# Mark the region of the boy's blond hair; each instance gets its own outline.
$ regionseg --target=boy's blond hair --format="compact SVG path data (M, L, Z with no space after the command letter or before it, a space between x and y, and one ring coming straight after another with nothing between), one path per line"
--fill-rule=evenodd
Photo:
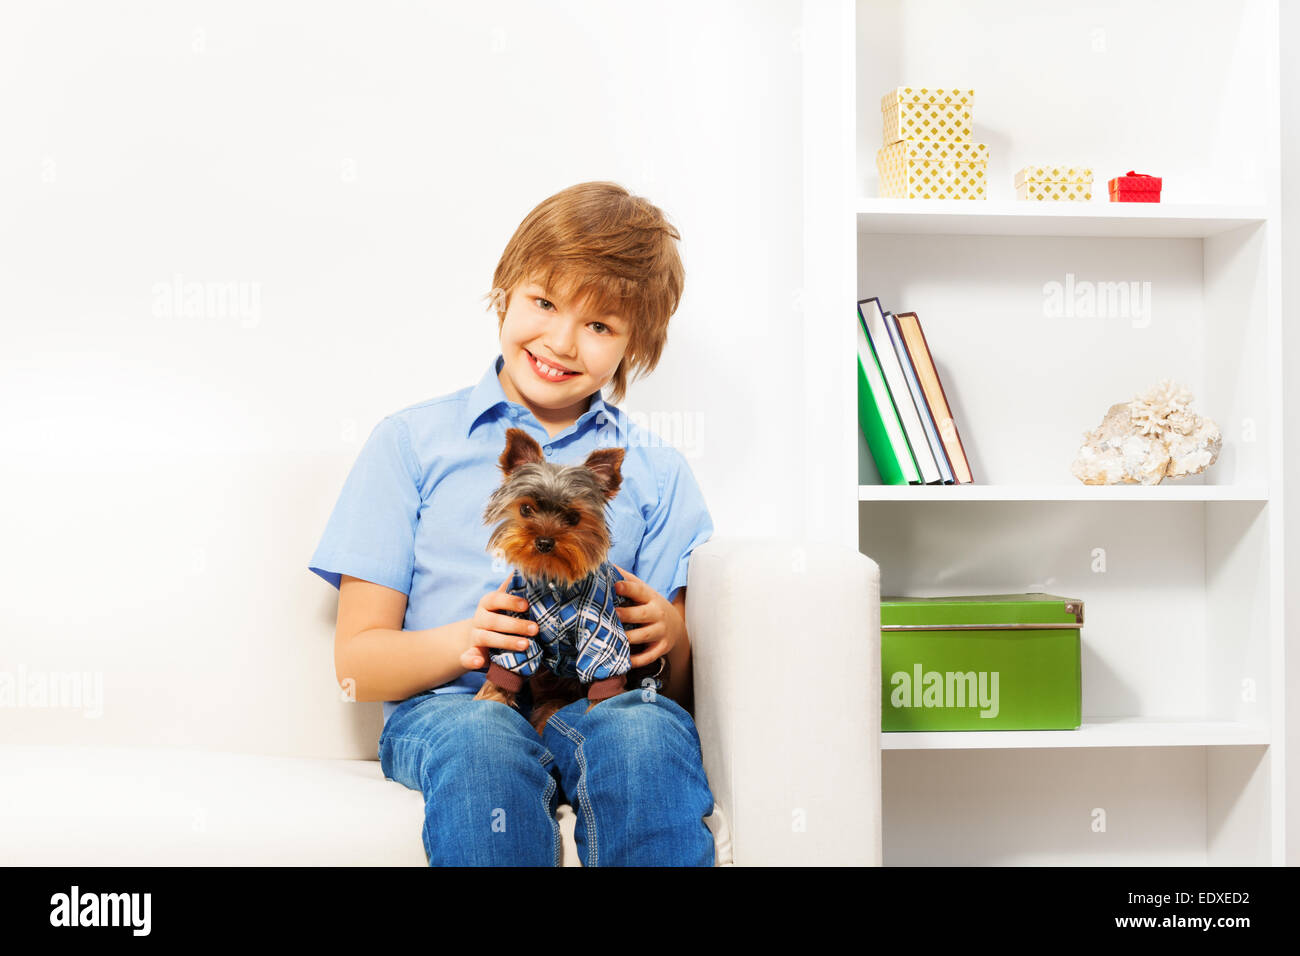
M618 313L629 322L628 348L611 381L613 404L623 401L630 371L648 373L655 368L666 344L668 322L678 307L684 284L684 270L675 242L681 237L659 208L610 181L576 184L544 200L525 217L506 246L493 277L493 290L486 295L499 317L498 334L504 322L510 293L523 280L538 279L546 289L598 314Z

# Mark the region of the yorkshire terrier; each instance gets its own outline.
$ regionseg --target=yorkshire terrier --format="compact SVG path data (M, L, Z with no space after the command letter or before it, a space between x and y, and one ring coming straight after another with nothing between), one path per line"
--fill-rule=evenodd
M486 678L475 699L500 701L514 708L526 679L531 700L530 724L541 734L548 719L560 708L586 695L589 710L599 702L622 692L631 678L661 685L667 678L667 657L633 670L630 665L630 644L624 631L641 625L621 622L615 608L635 603L615 591L614 584L624 578L608 558L611 543L604 508L619 492L624 449L615 447L593 450L580 466L548 463L538 443L523 429L509 428L499 464L505 478L488 500L483 521L496 525L489 538L488 552L501 555L516 569L507 590L529 602L527 611L499 612L537 622L538 631L522 651L493 650Z

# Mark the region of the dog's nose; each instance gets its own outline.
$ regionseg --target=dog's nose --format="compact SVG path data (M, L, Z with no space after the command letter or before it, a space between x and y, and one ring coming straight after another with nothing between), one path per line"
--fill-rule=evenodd
M549 553L553 548L555 543L553 538L547 537L540 537L536 539L536 544L537 550L543 553Z

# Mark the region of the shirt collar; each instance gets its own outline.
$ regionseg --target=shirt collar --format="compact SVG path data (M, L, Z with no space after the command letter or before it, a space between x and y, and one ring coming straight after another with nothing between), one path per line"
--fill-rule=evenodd
M504 364L504 357L499 352L478 383L471 392L467 400L465 433L467 437L484 414L500 405L504 405L516 415L532 413L523 405L510 401L504 393L499 378L499 374ZM621 444L626 432L626 427L621 411L615 406L607 405L599 390L592 396L588 409L575 421L574 428L579 431L590 420L595 419L595 426L600 427L612 424L617 431Z

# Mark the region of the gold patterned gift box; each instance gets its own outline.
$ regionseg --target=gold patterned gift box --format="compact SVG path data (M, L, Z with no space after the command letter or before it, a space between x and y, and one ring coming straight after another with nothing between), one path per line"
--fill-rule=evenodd
M1027 166L1016 172L1014 182L1017 199L1026 200L1071 201L1090 201L1092 193L1093 169L1086 167L1057 166Z
M881 148L877 154L877 165L880 181L880 195L885 198L934 199L984 199L988 158L987 145L983 143L921 140L903 140Z
M965 90L898 87L886 94L881 101L883 124L883 145L887 146L901 140L919 140L970 141L973 135L974 90Z

